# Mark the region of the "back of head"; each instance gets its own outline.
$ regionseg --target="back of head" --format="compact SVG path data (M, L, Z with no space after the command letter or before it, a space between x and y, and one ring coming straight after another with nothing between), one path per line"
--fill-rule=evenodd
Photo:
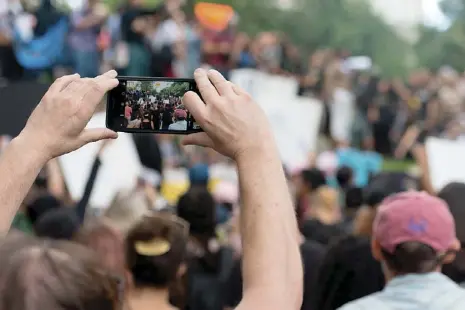
M353 172L351 168L346 166L343 166L338 169L336 173L336 178L340 187L343 189L344 189L348 188L351 184L353 179Z
M342 217L341 211L339 203L339 199L338 192L334 189L327 186L323 186L318 189L312 196L311 207L306 215L317 219L323 223L329 225L335 224L341 221Z
M110 206L105 212L104 215L114 227L124 235L125 235L130 228L149 212L150 205L143 192L135 191L125 191L117 194Z
M190 189L183 195L179 199L177 207L177 212L178 216L188 222L190 226L190 232L194 235L201 235L209 237L213 236L215 234L216 226L216 206L213 197L206 188L200 187L195 187Z
M197 164L195 165L189 169L189 178L191 186L206 186L208 185L210 176L209 175L209 169L208 165L204 164Z
M456 232L458 240L463 244L465 243L465 210L464 206L465 200L465 183L451 183L446 186L439 192L438 197L444 200L447 204L456 224ZM452 264L444 266L443 272L455 281L462 283L465 282L465 250L463 249L457 253L456 259Z
M71 240L75 235L79 229L80 225L80 222L74 210L67 208L61 208L48 211L39 218L36 222L34 226L34 230L37 236L44 238L58 239L63 240Z
M455 223L446 203L440 199L422 192L415 192L411 191L388 197L379 207L373 226L374 254L377 259L385 262L390 272L395 275L410 274L410 273L421 274L435 271L445 263L452 261L456 257L452 256L460 247L455 234Z
M15 239L9 240L8 237L0 247L0 261L3 267L0 271L0 308L15 310L37 310L41 309L56 310L111 310L116 309L120 300L118 283L95 259L92 253L85 248L78 245L62 241L47 241L29 238Z
M326 184L326 179L324 174L321 170L315 168L311 169L303 170L301 173L302 178L305 185L312 190L316 190L320 187Z
M38 198L26 207L26 213L28 217L32 224L33 224L45 213L50 210L59 208L61 205L60 201L53 196L51 195L47 195Z
M93 250L97 255L102 263L115 273L124 274L125 268L126 267L124 253L125 250L124 245L124 239L121 233L113 227L107 221L96 219L84 225L75 237L75 241Z
M126 241L126 260L128 268L132 273L135 286L141 288L147 287L156 288L167 288L172 282L176 280L179 269L185 258L186 247L188 236L188 224L181 220L175 216L165 213L161 213L145 217L129 231Z

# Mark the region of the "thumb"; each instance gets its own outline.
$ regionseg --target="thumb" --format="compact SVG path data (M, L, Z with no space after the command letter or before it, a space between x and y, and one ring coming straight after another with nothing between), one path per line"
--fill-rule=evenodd
M82 146L89 143L107 139L115 139L119 136L118 135L117 133L109 129L105 128L97 128L93 129L85 129L81 134L79 138L81 142Z
M213 142L207 134L203 132L199 133L196 133L190 134L186 136L182 139L182 144L185 145L194 145L206 147L213 148L214 144Z

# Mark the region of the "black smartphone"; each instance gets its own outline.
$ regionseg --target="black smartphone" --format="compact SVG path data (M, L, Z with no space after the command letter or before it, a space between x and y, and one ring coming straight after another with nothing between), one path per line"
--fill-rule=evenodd
M186 92L191 91L199 93L194 79L181 79L142 77L120 77L116 78L119 80L119 85L108 93L107 100L106 127L115 131L133 133L156 133L179 134L188 134L196 132L201 132L202 130L193 117L183 104L181 100Z

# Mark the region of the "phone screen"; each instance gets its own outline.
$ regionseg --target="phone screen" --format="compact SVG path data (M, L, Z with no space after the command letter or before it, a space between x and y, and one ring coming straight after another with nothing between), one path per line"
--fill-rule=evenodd
M124 77L118 77L119 85L108 93L107 106L107 115L106 119L107 127L115 131L137 133L160 133L185 134L203 131L195 121L193 117L183 104L181 100L185 93L189 91L198 92L196 84L193 79L140 78Z

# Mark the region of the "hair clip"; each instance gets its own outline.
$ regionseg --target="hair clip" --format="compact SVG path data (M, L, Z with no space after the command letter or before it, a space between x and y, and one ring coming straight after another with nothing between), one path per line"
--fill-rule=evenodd
M137 241L134 246L135 248L136 253L137 253L144 256L160 256L165 254L170 251L171 247L170 242L165 239L161 238L155 238L149 241Z

